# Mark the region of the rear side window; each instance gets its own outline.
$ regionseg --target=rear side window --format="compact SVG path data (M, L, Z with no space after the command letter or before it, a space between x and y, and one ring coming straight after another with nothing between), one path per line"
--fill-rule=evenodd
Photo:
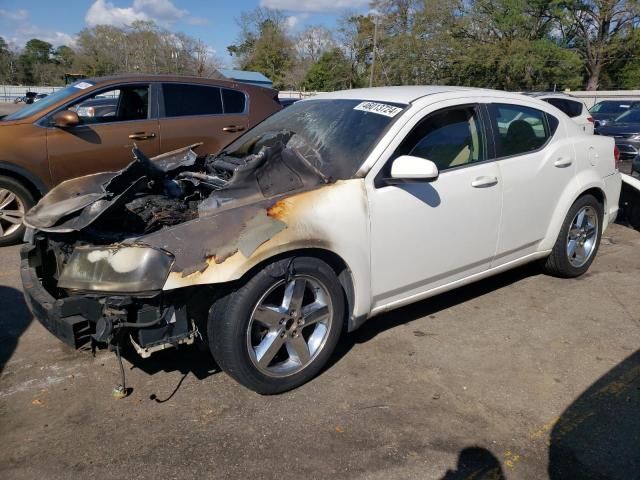
M244 93L240 91L228 89L222 89L222 93L224 108L224 113L230 114L239 113L244 113L245 109L245 105L246 99Z
M504 157L524 154L540 149L554 133L559 121L549 115L552 122L548 122L546 113L536 109L518 105L500 104L492 104L491 109L491 116L496 137L496 146L498 157Z
M172 117L194 115L201 115L220 114L223 112L220 88L200 85L170 84L163 84L163 93L165 116Z
M582 110L583 106L582 103L566 99L558 98L550 98L545 100L546 102L554 106L572 118L578 117L582 114Z

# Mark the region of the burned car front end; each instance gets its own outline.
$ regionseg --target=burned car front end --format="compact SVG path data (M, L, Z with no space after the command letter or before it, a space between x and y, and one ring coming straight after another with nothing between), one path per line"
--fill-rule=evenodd
M130 342L143 358L158 350L207 338L207 315L212 304L246 274L275 257L297 249L318 249L338 255L355 275L368 276L368 254L362 247L367 241L368 224L363 179L354 175L391 122L393 116L372 112L369 103L360 100L302 101L271 117L241 137L220 154L198 157L193 145L149 159L138 148L133 149L134 161L121 171L101 173L69 180L52 189L25 217L29 243L23 247L21 272L26 299L32 312L54 335L75 348L109 344L116 346ZM397 114L405 106L385 106Z
M140 355L147 357L155 350L182 343L193 343L197 330L194 320L187 316L187 304L190 296L188 291L163 292L163 288L176 257L164 249L139 243L139 236L147 228L155 228L149 218L138 215L136 198L152 196L155 188L164 190L167 186L154 186L154 181L174 168L184 168L194 164L197 157L190 146L163 156L153 165L137 150L138 159L121 172L92 175L65 182L51 191L26 217L29 241L21 250L21 274L26 300L32 312L49 331L74 348L90 347L98 343L130 341ZM156 211L174 215L161 221L169 224L191 218L186 208L178 208L181 202L175 202L173 211L168 198Z

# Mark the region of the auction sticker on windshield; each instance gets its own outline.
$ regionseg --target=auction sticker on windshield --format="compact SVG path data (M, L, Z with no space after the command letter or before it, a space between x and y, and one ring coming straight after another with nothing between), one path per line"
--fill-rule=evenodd
M375 113L389 117L393 117L403 110L402 108L386 104L374 102L367 101L361 103L354 107L354 110L358 110L368 112Z

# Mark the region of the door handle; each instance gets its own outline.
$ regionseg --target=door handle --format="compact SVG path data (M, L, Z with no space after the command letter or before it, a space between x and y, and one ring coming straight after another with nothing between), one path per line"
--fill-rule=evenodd
M134 140L144 140L148 139L153 138L155 137L155 133L149 132L138 132L129 135L128 138Z
M231 126L226 126L221 129L225 132L232 132L230 133L236 132L240 132L245 130L245 127L236 125L229 125Z
M475 179L471 184L472 187L477 188L485 188L490 187L495 185L499 182L498 181L497 177L484 176L480 176Z
M554 166L561 168L564 168L569 166L572 165L572 159L568 157L560 157L554 162Z

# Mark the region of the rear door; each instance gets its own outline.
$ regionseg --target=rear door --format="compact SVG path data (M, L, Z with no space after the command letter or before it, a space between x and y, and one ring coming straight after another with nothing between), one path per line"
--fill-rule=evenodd
M164 152L202 141L203 146L198 149L200 153L216 153L240 135L248 126L248 100L244 91L206 85L173 83L162 83L160 110L160 150Z
M147 156L153 156L159 154L159 130L154 105L155 101L150 83L128 83L107 88L77 100L73 105L66 106L71 110L75 110L81 120L81 125L63 129L47 125L47 146L49 163L52 177L55 183L71 178L97 172L119 170L133 160L132 151L134 141ZM88 113L87 109L79 108L83 102L96 97L114 100L116 108L103 115ZM46 121L51 122L51 114Z
M575 153L571 142L558 119L543 111L524 105L495 103L488 105L502 183L502 216L496 256L493 266L503 264L535 252L540 241L545 237L550 221L562 194L575 176Z

